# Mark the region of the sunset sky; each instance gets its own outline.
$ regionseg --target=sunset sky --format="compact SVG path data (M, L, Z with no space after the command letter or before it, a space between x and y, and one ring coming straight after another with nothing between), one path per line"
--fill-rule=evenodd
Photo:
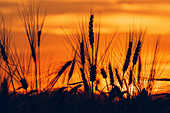
M62 61L70 57L66 55L69 55L68 51L64 48L64 44L63 37L65 34L61 28L62 25L65 28L67 33L71 33L71 31L77 27L78 21L82 19L82 15L86 15L87 21L88 21L91 8L96 16L96 21L99 16L100 12L101 24L101 34L114 34L114 29L118 27L120 33L126 33L130 26L134 25L138 26L142 25L142 26L147 28L147 36L151 38L151 37L156 39L157 34L161 35L163 44L165 50L167 62L169 62L170 54L169 48L170 48L170 0L41 0L42 15L47 10L47 14L43 31L44 34L46 34L44 39L42 43L43 52L47 54L54 52L54 56L58 61ZM9 22L12 16L12 29L14 37L15 42L19 48L25 47L28 43L26 37L20 18L18 14L17 3L20 9L21 5L21 1L25 3L28 1L26 0L0 0L0 11L5 17L7 22ZM165 72L166 76L168 76L170 65L168 64ZM62 56L67 56L66 58ZM38 1L40 0L33 0ZM67 52L62 52L65 51Z
M46 22L45 22L48 27L46 29L48 28L48 33L55 34L63 34L60 28L60 25L65 26L63 25L72 26L77 23L76 20L78 20L77 15L83 13L81 12L88 14L92 8L95 13L101 12L102 24L102 28L104 33L108 33L112 32L112 29L115 25L120 27L122 31L127 31L127 28L131 23L140 24L147 26L149 34L150 33L168 34L170 31L170 26L168 25L170 17L170 1L166 0L41 0L41 5L45 11L46 8L47 10L47 15ZM17 2L20 6L21 1L25 2L28 0L0 0L0 11L5 15L13 15L13 23L20 21L18 15L16 4ZM15 25L15 27L13 28L17 27L19 27ZM15 30L17 31L19 28ZM33 0L36 1L38 0Z
M63 35L64 33L60 26L66 27L68 32L76 28L79 20L81 20L82 15L86 15L86 20L89 15L91 8L96 15L97 15L96 19L97 19L100 11L101 25L101 33L113 33L115 27L118 27L119 32L127 32L130 26L134 25L138 26L142 25L142 26L147 28L147 34L160 34L166 38L167 45L170 43L169 38L170 28L169 24L170 16L170 1L166 0L41 0L42 14L47 11L47 16L45 22L44 32L48 35L53 35L49 37L53 37L56 35ZM15 39L21 36L21 33L25 33L22 25L21 20L18 14L17 3L20 9L21 5L21 1L26 4L27 0L0 0L0 11L8 21L12 16L12 22L13 26L12 29L15 35ZM40 0L33 0L38 1Z

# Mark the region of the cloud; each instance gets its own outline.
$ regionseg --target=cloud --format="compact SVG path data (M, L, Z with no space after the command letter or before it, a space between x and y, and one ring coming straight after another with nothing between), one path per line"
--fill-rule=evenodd
M168 0L118 0L117 3L118 4L170 4L170 1Z
M166 17L170 16L170 1L166 0L125 0L127 1L123 0L119 0L113 4L119 6L119 10L117 10L117 13L123 13L130 14L139 15L143 16L141 15L157 16L166 16ZM111 8L110 11L110 12L114 12L115 10Z
M5 15L10 13L10 14L16 11L15 6L16 8L16 4L14 2L6 1L0 1L0 11L3 15L4 13Z
M48 1L44 1L42 2L42 6L45 8L47 8L48 15L56 15L68 13L76 13L78 12L89 13L92 8L95 11L100 11L103 13L119 14L124 13L132 14L137 15L144 15L163 16L170 16L170 1L164 0L124 0L118 0L115 2L111 2L108 0L99 0L101 1L95 0L87 0L89 1L83 0L72 0L74 1L68 0L57 0L53 1L52 0Z
M94 12L100 11L103 13L119 14L124 13L132 14L137 15L144 15L163 16L170 16L170 1L166 0L117 0L113 2L112 2L109 0L42 0L41 3L42 9L47 9L47 14L50 15L70 14L77 13L81 13L81 12L85 13L89 13L92 8ZM8 12L18 13L17 12L17 7L15 2L7 1L0 1L0 11L3 12L4 10L8 10ZM23 4L19 4L19 7L23 6L21 5ZM39 0L35 0L37 1Z
M46 7L48 11L48 14L53 14L51 15L56 14L71 13L77 13L78 11L89 12L90 12L91 9L96 9L101 10L106 9L104 8L112 4L108 3L110 2L104 1L63 1L59 0L57 1L44 1L42 2L42 6Z
M78 16L78 14L89 14L92 8L94 12L101 11L102 13L102 18L108 17L108 15L111 15L111 17L109 16L108 20L113 21L115 17L116 18L117 18L117 24L120 24L124 22L128 23L127 20L128 17L134 18L136 17L143 20L147 20L151 18L152 18L151 24L155 19L157 21L154 21L158 23L161 25L160 23L164 23L165 21L170 19L170 1L164 0L41 0L41 5L42 9L48 9L47 10L47 15L46 22L49 26L53 26L66 25L74 25L73 21L75 20L75 16ZM15 2L5 1L0 1L0 11L5 9L9 11L8 12L7 15L10 11L13 12L13 18L14 22L18 21L18 23L20 22L16 4ZM19 8L23 5L19 3ZM118 18L116 17L124 17L122 18ZM107 19L103 20L107 22ZM43 14L43 10L42 11Z
M0 1L0 9L3 8L10 8L15 6L16 4L14 2L6 1Z

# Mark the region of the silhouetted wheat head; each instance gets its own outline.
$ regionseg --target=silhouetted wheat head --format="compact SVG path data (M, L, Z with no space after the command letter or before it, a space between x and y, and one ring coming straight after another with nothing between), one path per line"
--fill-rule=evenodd
M41 20L41 15L40 8L41 10L40 0L37 6L34 1L28 1L26 6L23 2L22 4L22 8L17 7L18 9L19 14L26 32L28 41L29 43L32 56L33 62L34 60L35 68L35 80L36 90L38 90L38 81L39 83L39 90L41 90L41 81L40 64L40 46L42 38L42 32L46 15L46 13L44 13L44 15L42 19ZM38 79L39 77L39 81ZM40 76L37 76L38 75Z
M77 65L79 69L82 80L83 81L84 91L88 94L94 95L93 89L94 85L93 83L97 80L97 76L101 74L97 72L99 69L103 78L106 82L106 86L102 86L104 88L107 87L109 93L105 95L110 95L109 97L114 94L118 94L120 100L128 95L133 96L140 94L143 89L147 89L143 84L144 79L141 78L145 75L143 75L142 70L143 63L142 62L141 51L145 34L145 30L141 30L138 34L134 31L130 31L129 33L128 42L128 46L125 57L123 60L122 68L121 70L120 66L116 67L112 67L112 62L110 62L107 69L101 68L99 64L97 63L104 61L104 57L105 57L109 47L111 46L113 38L111 41L108 45L106 49L100 59L98 61L99 42L99 38L98 36L96 41L95 38L93 30L94 15L92 14L91 13L88 28L88 36L83 34L87 33L81 29L81 32L76 39L76 35L73 39L67 39L68 42L72 44L70 45L77 54L76 56L77 62L75 62L75 57L74 57L72 62L73 62L70 68L70 70L68 74L68 78L69 80L72 76L77 70L73 71L74 69L74 65ZM98 85L95 85L95 90L102 93L103 95L103 89L102 90L98 88ZM148 80L148 89L150 89L151 91L150 85L154 83L150 81L154 80L153 79L149 79L151 80ZM150 73L150 78L152 78L156 75L154 75L155 71L153 70L151 75ZM76 48L72 42L74 42L73 40L77 40L75 45L78 45L78 49ZM106 61L104 62L103 62L103 66L107 66L107 61ZM110 85L107 80L108 78L110 81ZM110 87L111 85L112 89L110 90L109 86ZM109 77L107 77L107 74L109 74ZM76 82L80 84L82 83L80 82ZM123 56L119 56L117 57L121 57ZM115 97L117 96L112 96Z
M124 75L124 74L128 68L129 65L132 52L132 42L129 38L129 44L128 51L127 52L125 61L123 67L123 77Z
M75 60L76 58L76 60L75 64L73 63L71 64L77 65L79 69L75 69L74 72L72 71L73 68L70 68L70 70L71 76L75 72L79 72L80 70L80 76L83 82L82 82L83 84L85 93L89 95L89 98L90 96L93 101L94 97L94 87L97 89L98 89L98 85L94 86L94 83L96 80L98 75L102 75L97 71L100 70L100 67L98 68L100 62L104 59L111 44L115 35L114 35L104 51L102 55L102 58L98 59L99 55L100 47L99 49L100 35L100 28L99 29L95 36L94 29L94 14L92 13L91 12L88 24L88 26L85 26L84 22L79 25L80 32L76 32L79 33L74 36L72 35L70 36L68 35L67 34L65 39L66 41L76 53L77 54ZM109 90L109 85L107 79L106 81L107 75L106 77L107 73L104 74L104 70L102 69L101 71L105 80L107 85L107 89ZM69 80L71 77L70 75ZM113 83L113 78L112 81ZM76 82L79 83L81 82ZM87 28L87 32L86 30ZM100 27L100 24L99 26ZM112 75L113 77L113 74Z
M112 68L110 62L109 64L109 73L110 77L109 75L110 79L110 83L112 86L113 88L114 84L114 77Z
M10 42L12 38L12 35L11 28L7 28L7 26L4 18L2 14L1 13L0 28L0 52L4 62L5 62L6 67L8 71L7 72L11 79L12 84L14 92L15 92L15 89L13 81L13 77L11 68L9 64L9 59L8 59L10 52ZM10 25L9 27L11 27Z
M93 48L94 40L94 36L93 27L94 15L92 14L90 15L89 28L89 39L92 50Z
M10 28L5 24L5 20L3 16L1 14L2 18L1 25L2 25L0 31L1 31L0 35L1 34L0 42L1 54L3 61L0 67L1 67L4 72L8 74L5 75L9 75L11 79L11 81L13 88L14 92L16 92L16 90L14 86L14 84L17 85L21 85L21 87L17 88L17 90L23 88L26 90L27 90L28 86L28 84L25 77L28 72L27 70L29 70L29 66L28 64L26 68L25 65L25 59L24 57L25 55L18 52L17 51L16 46L15 48L14 44L12 48L11 45L12 35L11 26L9 26ZM5 65L2 64L5 63Z
M142 51L141 51L146 30L140 30L138 34L134 31L129 32L129 36L128 39L129 39L128 43L128 47L126 52L126 56L127 57L123 58L122 70L117 67L113 67L111 66L112 62L109 63L109 67L108 69L110 77L109 76L110 82L111 87L112 85L112 89L109 94L109 98L117 93L120 92L124 95L125 94L128 96L134 96L134 97L141 94L142 90L144 89L148 92L149 95L153 90L156 74L156 70L158 71L156 67L157 67L158 63L156 64L154 63L156 63L155 59L159 59L157 53L158 55L158 40L155 47L154 59L153 57L152 66L150 71L149 78L147 73L146 76L143 71L144 63L142 63ZM106 79L106 71L102 68L101 67L101 72L104 79ZM118 87L120 88L116 92L115 88ZM118 59L122 59L119 57L123 57L122 56L118 56L118 57ZM118 82L113 82L116 80ZM113 64L115 63L113 60ZM118 61L119 63L120 61L120 60ZM114 71L112 70L113 68L114 70Z

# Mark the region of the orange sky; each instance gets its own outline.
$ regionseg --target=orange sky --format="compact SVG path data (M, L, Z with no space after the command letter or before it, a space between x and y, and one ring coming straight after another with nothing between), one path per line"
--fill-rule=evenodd
M50 35L51 40L55 40L56 35L63 35L64 33L60 26L67 28L68 33L72 33L70 31L76 28L78 24L78 21L82 20L82 16L86 15L86 19L88 20L89 13L92 8L96 15L95 21L98 22L98 15L101 11L101 33L105 33L109 34L114 32L114 28L117 27L119 28L119 32L127 32L130 26L134 25L147 27L147 34L161 34L166 41L167 45L170 43L169 35L170 33L170 28L169 24L170 16L170 1L166 0L41 0L42 12L47 11L47 16L45 22L44 33L48 33L46 35L50 41L48 35ZM16 39L19 39L24 36L20 34L25 32L24 31L18 12L16 4L17 2L21 7L21 1L25 3L28 0L4 0L0 0L0 11L6 18L10 18L12 14L12 22L13 26L12 28ZM53 45L50 43L51 47ZM40 0L33 0L38 1ZM59 41L61 40L56 40Z
M71 30L73 26L73 25L78 23L77 22L78 18L78 14L84 13L89 14L91 8L92 9L93 9L95 13L101 12L101 17L102 25L101 29L105 29L101 32L107 33L111 33L114 26L119 26L123 31L127 31L127 27L131 24L135 23L136 24L141 24L148 27L149 34L150 33L155 33L168 34L170 31L170 26L168 25L170 18L170 1L166 0L41 0L41 5L43 9L47 9L47 13L48 15L45 22L47 26L48 32L48 33L63 34L62 30L60 29L60 25L64 26L66 25L70 27ZM0 0L0 10L3 14L8 16L12 14L13 16L13 23L20 21L18 15L17 7L16 6L16 2L20 5L20 1L26 1L28 0ZM20 31L22 26L13 25L15 26L13 27L16 31ZM40 1L38 0L33 0L36 1ZM17 27L17 29L14 28Z
M89 13L92 8L96 15L95 21L97 21L99 16L98 15L101 11L101 34L110 34L114 33L114 27L118 27L120 33L124 33L128 31L129 27L133 25L139 26L141 25L147 28L147 33L148 37L152 37L156 38L156 33L161 35L164 48L167 57L166 58L168 61L170 54L169 50L170 46L170 0L41 0L42 11L47 10L47 16L45 22L45 26L42 33L46 33L45 38L42 43L42 49L44 54L54 53L54 61L64 61L69 58L69 52L65 49L63 39L64 33L60 26L67 28L65 32L70 33L74 29L76 29L79 20L82 19L82 15L86 15L88 20ZM20 18L18 14L16 3L18 3L19 7L21 6L21 1L25 2L28 0L0 0L0 11L4 16L9 21L12 14L12 22L13 26L12 28L15 39L14 40L18 47L21 48L28 44ZM168 76L170 65L167 65L166 72L164 73ZM33 1L39 1L35 0Z

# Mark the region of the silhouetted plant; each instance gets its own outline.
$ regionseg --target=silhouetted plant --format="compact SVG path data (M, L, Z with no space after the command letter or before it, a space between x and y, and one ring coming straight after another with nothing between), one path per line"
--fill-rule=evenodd
M10 107L9 104L9 88L8 83L5 77L4 79L0 86L0 107L2 112L8 112L8 107Z
M114 77L112 68L110 62L109 64L109 71L110 79L110 83L112 86L113 88L114 84Z
M42 38L42 31L46 15L45 13L41 22L40 21L40 1L38 6L37 4L37 7L34 6L35 3L32 1L30 1L26 4L29 6L24 6L26 5L22 4L23 8L21 9L20 10L18 6L18 11L20 16L25 29L25 31L27 35L27 39L28 39L31 51L33 60L35 65L35 80L36 90L38 90L38 72L39 70L39 86L39 90L41 90L41 81L40 64L40 46ZM39 69L38 71L37 69L37 65L39 66L38 69ZM38 46L38 50L37 48ZM36 52L37 51L39 52Z
M39 22L40 6L35 10L32 3L28 7L28 11L23 4L24 11L19 10L29 43L32 58L35 65L35 78L36 90L29 91L24 94L15 93L15 88L13 82L14 93L9 94L8 80L4 79L0 86L0 100L2 110L17 112L23 112L25 107L28 113L31 112L64 112L71 112L80 113L91 112L102 113L100 112L109 113L111 112L116 113L125 113L129 112L133 113L140 112L149 112L153 109L150 105L155 102L151 98L155 80L168 80L156 78L158 66L158 52L159 40L157 40L155 47L154 55L151 68L149 75L144 73L143 72L143 67L141 51L145 32L141 30L138 35L132 31L129 32L129 37L127 50L125 53L126 57L121 59L119 55L120 60L118 66L113 66L114 62L109 61L109 66L107 60L104 60L109 49L112 44L115 33L99 60L99 50L100 28L95 38L94 27L94 14L91 13L87 31L86 32L84 24L79 26L80 33L71 39L68 35L66 41L68 42L75 53L73 58L51 73L50 73L53 77L48 76L51 80L47 85L47 89L36 95L37 91L41 91L40 55L40 47L42 36L42 30L45 19L45 15L40 25ZM0 62L5 62L8 69L1 67L1 69L11 77L11 83L14 80L22 86L17 89L23 88L27 91L28 87L28 83L25 76L29 73L30 59L27 64L27 70L25 69L24 58L22 54L19 55L16 50L9 53L9 37L4 37L6 33L10 36L10 32L5 29L4 24L2 24L0 31L1 38L0 42L1 56ZM63 74L64 80L68 74L67 87L64 86L55 90L55 85ZM71 79L75 74L81 77L80 81L74 81L73 84ZM106 81L106 87L100 84L103 79ZM14 106L8 108L6 108L9 104ZM143 81L147 81L144 86ZM39 82L38 79L38 73L39 72ZM146 76L146 80L142 79ZM81 89L83 85L85 89ZM39 83L39 90L38 87L38 81ZM103 78L100 78L101 74ZM117 47L117 51L119 51Z
M15 89L13 81L13 77L11 68L10 68L8 59L9 55L10 43L12 37L11 28L8 29L6 25L5 20L2 14L1 13L0 28L0 47L1 51L0 52L4 62L5 62L6 65L8 69L8 73L11 79L12 84L14 92L15 92Z
M66 62L64 66L59 70L57 75L52 79L48 85L48 89L46 90L51 90L58 80L63 73L66 69L66 67L67 69L69 65L70 66L72 62L73 61L69 61L67 62Z
M129 65L132 52L132 44L131 33L128 34L130 34L129 41L129 46L127 52L125 61L123 67L123 77L124 75L124 74L128 68ZM133 38L133 37L132 36L132 38Z

